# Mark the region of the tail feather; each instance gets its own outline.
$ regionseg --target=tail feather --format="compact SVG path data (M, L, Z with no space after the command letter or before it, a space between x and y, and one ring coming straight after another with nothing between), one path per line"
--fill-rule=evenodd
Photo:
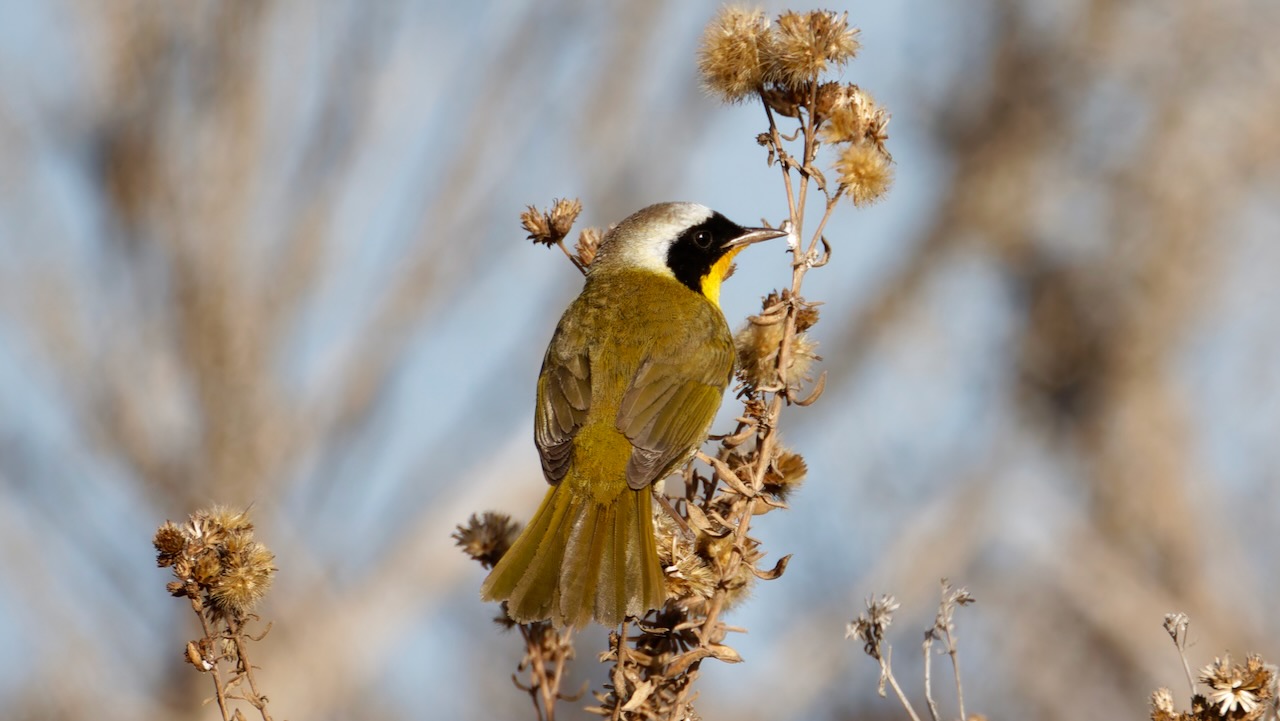
M523 623L550 619L557 626L582 626L593 619L605 625L616 625L627 615L638 616L661 605L665 598L665 585L654 538L650 489L624 490L608 502L601 502L563 482L551 488L530 523L493 570L482 587L482 597L488 600L506 600L510 618Z
M665 599L665 579L661 565L658 561L653 523L653 513L650 488L645 488L640 491L624 494L636 498L637 502L628 509L626 526L630 531L626 534L628 550L626 582L633 590L629 595L624 596L626 615L637 616L643 615L647 610L661 606Z
M584 626L592 617L594 591L600 574L601 549L598 544L597 529L604 529L606 517L613 509L613 505L599 505L575 495L572 500L570 516L573 520L559 569L559 600L557 605L563 625Z

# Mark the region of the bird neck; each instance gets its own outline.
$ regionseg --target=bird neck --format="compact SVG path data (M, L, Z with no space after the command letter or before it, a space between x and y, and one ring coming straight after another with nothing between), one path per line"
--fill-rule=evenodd
M733 248L715 262L701 280L701 293L717 307L719 307L720 289L722 283L728 273L734 257L740 252L741 248Z

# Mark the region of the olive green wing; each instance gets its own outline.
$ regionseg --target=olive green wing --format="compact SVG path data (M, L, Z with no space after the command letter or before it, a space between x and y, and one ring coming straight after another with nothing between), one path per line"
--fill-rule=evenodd
M701 443L721 403L724 390L733 372L733 341L726 335L706 344L664 344L654 348L642 363L621 401L616 425L632 443L633 450L627 466L627 481L632 490L643 488L663 478Z
M574 348L558 329L547 351L538 382L535 415L535 443L538 449L544 474L548 482L554 485L564 478L571 461L574 436L586 420L591 398L591 375L589 357L585 347Z

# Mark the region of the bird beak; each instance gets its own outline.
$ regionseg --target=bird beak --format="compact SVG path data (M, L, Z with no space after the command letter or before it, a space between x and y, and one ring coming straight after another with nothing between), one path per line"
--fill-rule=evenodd
M787 236L789 233L785 230L766 228L744 228L744 233L727 243L725 247L730 249L739 248L755 243Z

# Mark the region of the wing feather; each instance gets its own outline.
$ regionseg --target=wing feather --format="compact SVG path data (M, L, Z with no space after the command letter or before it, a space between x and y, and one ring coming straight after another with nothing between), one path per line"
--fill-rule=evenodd
M591 383L590 362L585 349L567 352L563 343L557 343L559 332L549 346L539 378L535 414L535 443L539 451L544 474L549 483L556 484L565 477L571 461L574 436L586 420L591 398Z
M616 425L632 443L633 450L627 466L627 484L634 489L643 488L663 478L678 464L684 461L703 439L720 403L733 369L732 341L726 331L722 336L691 353L686 343L656 344L635 375L621 402Z

